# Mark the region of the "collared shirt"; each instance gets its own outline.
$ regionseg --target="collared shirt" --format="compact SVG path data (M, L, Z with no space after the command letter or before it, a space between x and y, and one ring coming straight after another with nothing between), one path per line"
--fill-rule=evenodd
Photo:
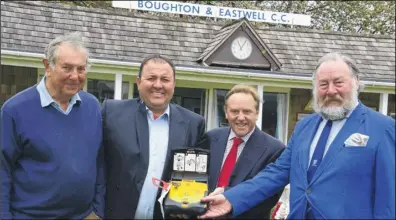
M333 121L331 129L326 143L325 150L323 156L324 157L328 150L331 144L337 135L344 125L346 121L359 103L357 103L353 109L349 112L345 118L341 120ZM309 157L308 166L311 162L312 157L317 144L323 130L328 120L327 120L323 118L319 125L316 133L310 146L310 150Z
M222 167L224 163L226 158L231 150L233 143L233 139L238 136L234 133L232 129L230 129L230 133L229 135L227 144L223 159L222 165ZM243 137L241 139L244 141L238 146L237 153L237 161L246 144L253 132L254 132L255 128Z
M148 124L149 128L149 164L147 173L140 196L138 204L135 215L135 219L153 219L154 207L157 195L158 188L152 184L152 176L158 179L162 178L163 171L167 153L168 146L169 132L169 123L170 115L169 104L167 108L162 115L155 119L154 118L153 112L146 107Z
M44 76L36 88L39 93L41 105L43 108L48 106L50 105L52 106L59 111L64 114L67 115L70 113L73 107L77 102L81 102L81 99L78 93L74 94L70 100L67 108L65 112L62 108L61 108L59 104L57 104L53 98L52 98L47 89L45 83L46 77Z

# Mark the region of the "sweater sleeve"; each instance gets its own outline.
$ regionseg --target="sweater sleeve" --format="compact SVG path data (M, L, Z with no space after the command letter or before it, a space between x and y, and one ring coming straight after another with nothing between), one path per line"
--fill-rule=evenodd
M12 116L3 109L1 112L0 121L0 131L1 155L1 193L1 219L12 219L12 215L10 211L10 192L12 184L11 174L13 171L15 163L22 151L22 146L20 145L16 131L16 123Z
M105 202L104 200L106 188L105 185L105 172L104 157L104 153L103 146L102 144L97 160L97 175L95 189L95 194L93 206L93 209L96 215L103 219L104 217Z
M97 162L97 172L95 190L95 194L93 204L93 209L94 213L102 219L104 218L105 202L106 183L105 164L104 152L103 137L103 125L102 112L101 114L99 103L98 104L99 109L98 113L98 117L99 117L101 122L99 127L100 133L100 138L102 139L100 148L98 153Z

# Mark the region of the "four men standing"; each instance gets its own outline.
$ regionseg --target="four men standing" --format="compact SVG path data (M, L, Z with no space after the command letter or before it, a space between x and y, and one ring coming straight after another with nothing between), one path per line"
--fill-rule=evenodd
M2 107L0 120L1 166L1 219L23 218L27 219L60 218L159 219L161 215L157 200L160 192L152 183L152 177L168 181L170 177L171 150L186 147L207 146L211 152L209 188L215 191L201 201L209 203L209 210L202 218L223 216L232 211L233 216L243 218L269 218L269 212L278 200L284 186L291 183L291 207L290 218L395 218L395 121L371 110L358 101L359 71L351 59L336 53L328 54L321 59L313 77L314 114L298 123L287 148L278 140L255 128L260 102L256 91L248 86L238 85L231 89L225 99L225 113L231 127L214 129L205 134L205 121L203 117L170 102L176 85L175 65L163 55L148 56L142 63L136 80L140 98L128 100L106 100L101 108L96 98L82 90L89 65L89 53L78 34L74 33L53 39L46 49L44 63L46 74L39 84L22 91L7 101Z

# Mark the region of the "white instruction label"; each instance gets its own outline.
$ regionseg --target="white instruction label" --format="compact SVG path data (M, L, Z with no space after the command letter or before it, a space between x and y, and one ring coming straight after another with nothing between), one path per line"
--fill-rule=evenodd
M184 171L185 163L185 154L183 153L176 153L174 156L173 170L178 171Z
M206 173L207 171L207 157L209 156L205 155L201 155L203 154L199 155L198 155L196 159L196 170L197 172L201 172Z
M187 154L185 157L185 171L190 171L195 172L196 170L196 154Z

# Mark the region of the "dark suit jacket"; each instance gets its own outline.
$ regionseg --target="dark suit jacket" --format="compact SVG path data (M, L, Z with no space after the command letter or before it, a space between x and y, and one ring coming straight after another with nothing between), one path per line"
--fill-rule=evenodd
M105 218L112 219L130 219L134 218L139 198L147 172L149 161L149 135L146 106L138 99L130 100L106 100L103 104L102 110L103 124L103 141L105 152L107 183ZM168 164L171 158L170 151L175 148L192 147L198 142L205 132L205 122L203 117L179 106L174 104L170 104L169 140L167 157L162 179L168 181L170 177L170 169L172 165ZM154 213L154 218L159 218L161 215L157 201L156 207Z
M261 131L257 127L250 137L237 161L229 181L229 187L232 187L246 180L253 178L256 174L262 170L270 163L274 162L280 155L286 146L277 139ZM230 128L226 128L218 128L207 132L206 136L209 140L210 144L210 153L211 151L210 159L209 188L212 192L216 187L228 139ZM270 210L275 206L281 195L282 191L280 192L236 218L247 219L245 218L268 219L270 216Z

